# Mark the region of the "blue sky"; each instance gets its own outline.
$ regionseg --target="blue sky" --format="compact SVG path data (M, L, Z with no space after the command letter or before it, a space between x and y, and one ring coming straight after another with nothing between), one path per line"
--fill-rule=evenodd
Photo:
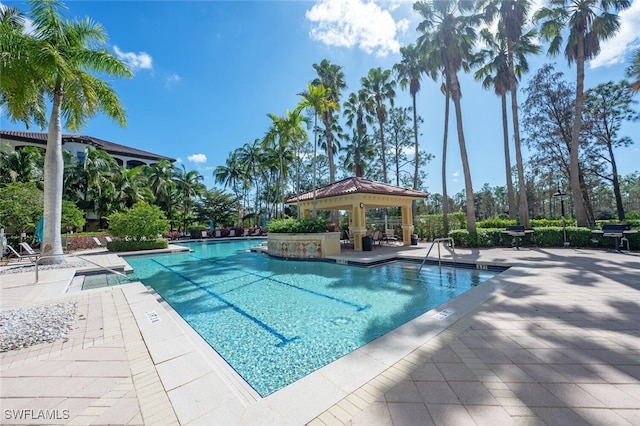
M104 26L109 36L108 48L130 65L135 74L133 79L111 81L127 112L128 126L123 128L100 116L91 120L79 133L176 158L190 170L199 170L209 188L214 186L213 169L225 161L230 151L265 134L270 122L266 113L281 115L298 104L298 95L317 74L311 65L325 59L343 67L347 84L343 97L360 89L360 79L373 67L391 68L400 59L399 47L415 42L419 20L409 1L321 0L317 1L66 1L68 18L90 17ZM485 184L504 185L501 122L499 97L481 87L470 75L461 75L463 117L474 190L479 190ZM640 0L634 0L632 7L621 14L622 28L616 39L604 44L601 55L587 66L585 88L623 78L632 48L640 46ZM424 120L421 129L421 149L436 156L428 166L427 192L441 192L440 165L444 108L444 100L437 83L423 79L417 110ZM640 123L625 124L624 133L636 140L636 145L616 151L620 174L626 174L640 170ZM464 187L454 122L452 118L448 157L448 192L453 195ZM562 56L554 58L542 55L530 59L531 73L523 78L522 87L541 64L553 62L571 83L575 77L575 67L568 68ZM411 102L408 92L397 88L396 106L409 106ZM12 123L0 114L1 128L24 130L22 123ZM1 4L17 6L26 11L28 4L3 0Z

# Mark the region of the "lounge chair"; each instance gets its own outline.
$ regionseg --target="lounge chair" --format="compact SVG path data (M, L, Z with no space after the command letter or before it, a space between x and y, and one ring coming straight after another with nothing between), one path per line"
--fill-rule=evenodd
M261 230L260 228L257 228L255 229L253 234L250 235L254 236L260 236L262 231Z
M217 229L216 229L214 234L216 238L218 238L222 237L222 235L221 230Z
M398 239L394 234L394 230L392 229L386 229L384 234L383 235L384 240L388 243L391 242L395 243Z
M378 244L378 246L381 246L383 239L383 235L381 231L379 230L375 230L373 233L372 237L372 241L373 245Z
M251 231L247 228L244 228L243 237L248 237L250 232Z
M229 232L229 237L234 237L236 236L236 232L235 229L231 229Z
M96 246L101 247L103 247L103 245L101 241L96 237L92 237L96 245Z
M201 233L202 238L208 238L208 232L206 230L202 230Z
M31 260L33 261L37 260L40 254L39 251L33 249L28 243L24 242L20 242L19 245L27 254L26 256L22 256L15 252L15 250L9 246L8 246L14 254L18 255L20 257L27 257Z
M105 241L106 239L107 243L113 242L113 239L109 236L105 236Z

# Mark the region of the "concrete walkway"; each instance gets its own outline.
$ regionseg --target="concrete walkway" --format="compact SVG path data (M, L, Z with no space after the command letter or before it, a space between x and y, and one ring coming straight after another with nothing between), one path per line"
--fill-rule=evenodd
M78 319L67 339L0 354L0 403L2 424L313 424L399 425L548 424L640 424L640 255L575 249L500 249L480 250L456 249L457 260L483 265L504 264L514 267L489 281L266 398L261 398L162 301L140 283L80 292L72 291L73 270L41 271L41 283L33 285L33 273L0 276L0 306L3 310L63 301L77 302ZM364 253L345 253L344 259L372 259L390 255L421 259L429 246L385 247ZM443 258L451 260L451 253L443 249ZM449 316L436 315L447 308Z

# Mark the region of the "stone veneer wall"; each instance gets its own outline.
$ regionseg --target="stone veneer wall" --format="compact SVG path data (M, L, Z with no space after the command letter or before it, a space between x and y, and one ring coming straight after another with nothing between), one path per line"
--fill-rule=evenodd
M304 259L321 258L340 254L340 232L326 232L324 233L268 233L267 237L268 241L268 253L271 255L286 258L299 258Z

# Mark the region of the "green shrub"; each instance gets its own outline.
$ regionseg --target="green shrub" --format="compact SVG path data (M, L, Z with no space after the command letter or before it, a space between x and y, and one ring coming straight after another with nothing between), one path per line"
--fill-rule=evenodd
M112 235L119 237L135 240L151 240L169 230L169 222L158 206L153 206L140 201L131 208L121 212L115 213L109 216L109 230Z
M562 227L562 219L551 219L543 218L541 219L534 219L530 220L530 225L532 228L551 227ZM565 219L565 226L576 226L576 219Z
M141 240L116 240L107 243L107 249L110 251L115 252L138 251L142 250L165 249L168 247L168 241L164 239L160 238L155 239Z
M63 230L69 231L70 230L74 230L77 228L81 228L85 225L86 221L84 216L84 212L78 208L72 201L63 200L62 203L61 226Z
M429 240L445 237L447 236L444 230L443 214L434 214L432 215L421 215L414 220L414 233L418 235L420 239ZM450 229L466 229L466 213L462 212L457 212L448 214L449 226Z
M328 228L328 221L322 218L310 219L301 219L299 220L291 218L284 219L280 219L272 220L267 223L267 233L315 233L326 232Z
M486 219L477 223L477 228L501 228L503 229L509 226L518 224L516 220L509 219L493 218L489 218L491 219Z

